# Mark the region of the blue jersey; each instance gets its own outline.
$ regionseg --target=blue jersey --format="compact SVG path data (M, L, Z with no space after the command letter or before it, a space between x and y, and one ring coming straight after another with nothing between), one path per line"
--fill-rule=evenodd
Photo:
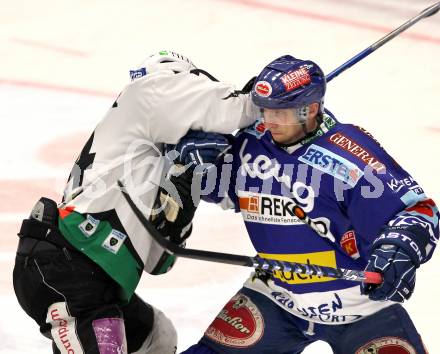
M263 124L258 122L240 132L235 139L231 151L217 167L216 187L203 199L231 207L242 214L249 236L255 249L261 257L287 261L361 270L367 265L371 243L378 237L382 228L387 226L420 225L430 240L422 263L430 258L439 237L439 213L433 201L427 197L419 185L381 146L367 131L354 125L341 123L327 110L318 128L300 142L292 146L284 147L275 144ZM360 294L359 285L352 282L311 275L300 275L278 271L268 285L250 278L244 285L264 294L291 313L315 322L338 324L355 321L392 304L388 302L375 302ZM297 217L296 208L309 217L312 225L307 225Z

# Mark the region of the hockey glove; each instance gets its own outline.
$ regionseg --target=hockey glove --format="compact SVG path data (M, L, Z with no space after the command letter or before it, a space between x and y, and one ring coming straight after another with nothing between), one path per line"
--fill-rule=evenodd
M373 242L373 249L365 271L380 272L383 276L383 283L379 285L369 284L362 283L361 288L361 293L367 295L373 300L389 300L397 302L402 302L410 298L414 290L416 275L416 270L425 258L425 247L428 240L415 228L404 230L398 227L389 227Z
M151 216L151 220L156 227L165 237L169 237L171 241L181 245L189 236L191 232L192 221L197 207L194 203L191 193L191 186L193 174L190 170L187 170L179 175L170 175L159 189L155 204L155 209Z
M186 239L191 235L192 229L192 221L197 207L194 203L191 194L192 172L188 170L178 175L169 175L158 191L154 209L150 217L151 222L165 238L182 247L185 247ZM168 252L164 251L151 274L156 275L168 272L174 264L176 259L174 255L170 255Z
M165 147L165 154L172 159L174 159L176 164L186 165L190 164L192 170L193 169L198 166L202 166L202 168L208 168L217 161L220 155L226 152L230 145L225 135L221 134L190 130L176 145L167 144ZM170 153L174 150L177 154L173 155Z
M413 292L415 286L416 266L404 250L395 245L389 245L383 244L372 252L367 266L365 271L378 272L382 273L383 279L383 283L379 285L363 283L361 286L361 293L369 296L370 299L378 301L383 300L389 300L399 302L409 299Z

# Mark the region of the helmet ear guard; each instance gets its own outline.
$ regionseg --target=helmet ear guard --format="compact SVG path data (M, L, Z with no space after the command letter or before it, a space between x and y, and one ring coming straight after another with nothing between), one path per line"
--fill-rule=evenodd
M310 110L309 106L307 105L305 105L301 107L296 109L298 119L301 124L305 124L307 120Z

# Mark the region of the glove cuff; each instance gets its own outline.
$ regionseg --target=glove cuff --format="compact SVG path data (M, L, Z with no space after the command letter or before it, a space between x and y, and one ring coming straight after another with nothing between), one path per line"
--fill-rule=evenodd
M402 228L400 227L385 227L379 237L373 242L372 249L378 248L382 245L386 244L389 245L395 245L404 250L411 259L417 268L426 260L426 247L429 241L429 240L423 232L418 231L417 227Z

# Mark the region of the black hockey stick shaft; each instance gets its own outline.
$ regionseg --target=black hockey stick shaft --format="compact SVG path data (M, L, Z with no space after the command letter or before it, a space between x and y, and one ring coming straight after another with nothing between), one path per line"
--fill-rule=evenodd
M326 76L326 81L329 82L334 78L363 59L382 46L397 36L401 33L409 28L424 18L429 17L437 13L440 9L440 2L437 2L424 10L417 15L406 22L383 37L373 44L362 51L334 70Z
M209 251L183 248L175 244L163 237L163 236L148 219L135 203L122 182L118 180L118 184L128 204L141 223L156 242L169 253L179 257L243 266L257 268L272 272L279 271L298 274L322 276L339 279L377 284L382 283L382 277L380 273L352 270L340 268L335 268L310 264L304 264L292 262L286 262L270 259Z

